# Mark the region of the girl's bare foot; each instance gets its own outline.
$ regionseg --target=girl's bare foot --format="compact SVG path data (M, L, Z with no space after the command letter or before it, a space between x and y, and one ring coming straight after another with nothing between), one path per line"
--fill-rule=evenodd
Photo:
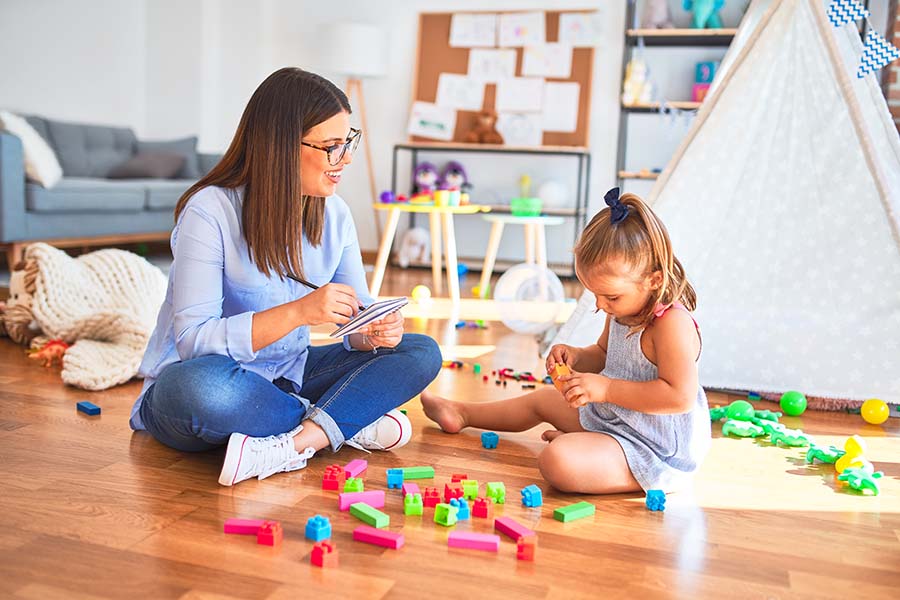
M564 434L564 432L557 430L547 430L542 433L542 440L549 442L553 441L555 439L559 436Z
M466 426L466 420L457 403L433 394L424 390L421 394L421 402L426 416L430 419L438 424L444 432L451 433L457 433Z

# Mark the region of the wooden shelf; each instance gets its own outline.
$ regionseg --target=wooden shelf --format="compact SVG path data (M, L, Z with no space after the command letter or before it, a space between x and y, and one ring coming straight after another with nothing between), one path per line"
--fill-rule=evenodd
M631 179L650 180L654 180L659 177L660 173L652 172L645 172L619 171L617 176L621 179Z
M627 29L626 34L627 44L632 46L637 45L639 39L643 39L644 46L651 46L670 47L674 46L683 47L695 46L728 47L732 41L737 31L735 28L724 28L720 29Z
M577 211L573 208L546 208L541 211L541 216L577 216ZM511 209L509 205L490 205L491 212L503 214L511 214Z
M515 146L492 144L481 144L450 142L409 142L395 144L396 148L432 151L442 151L440 150L475 152L495 152L518 153L551 154L588 154L589 148L582 146Z
M660 112L662 103L656 102L651 103L631 105L622 105L622 109L626 112L645 113ZM683 110L696 110L700 108L701 102L681 101L666 101L663 105L668 108Z

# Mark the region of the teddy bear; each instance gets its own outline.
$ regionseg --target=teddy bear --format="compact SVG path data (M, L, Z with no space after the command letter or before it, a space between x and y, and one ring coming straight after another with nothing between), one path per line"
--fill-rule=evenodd
M415 227L407 230L403 235L397 255L397 262L401 268L406 268L411 264L421 265L427 263L430 246L430 235L428 231L422 228Z
M495 113L488 111L483 111L477 115L475 127L469 131L464 138L464 142L469 143L496 144L503 144L504 140L496 128L496 121L497 117Z

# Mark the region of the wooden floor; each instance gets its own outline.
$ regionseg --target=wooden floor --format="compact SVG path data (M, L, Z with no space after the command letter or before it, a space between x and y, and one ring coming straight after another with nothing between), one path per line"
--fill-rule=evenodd
M411 443L395 453L364 454L351 448L313 459L305 470L223 488L216 483L222 452L188 455L165 448L145 434L132 434L126 423L139 382L96 394L63 387L56 372L28 360L21 349L5 339L0 340L0 597L29 598L447 598L713 597L722 598L897 598L900 585L900 428L895 418L885 428L867 425L857 415L812 413L782 421L836 445L855 432L867 438L870 458L885 475L880 497L859 497L836 489L831 467L807 467L801 450L776 448L752 440L722 439L717 425L713 447L691 493L670 494L664 514L646 511L642 496L577 497L556 493L543 483L535 466L541 428L521 434L504 434L496 451L482 449L477 430L453 436L441 433L426 420L416 399L406 406L415 428ZM361 457L370 461L367 489L385 489L385 468L433 464L440 487L457 471L481 481L505 481L509 501L498 510L539 532L538 561L517 562L514 543L504 539L499 554L447 549L447 530L427 518L403 516L400 494L388 492L389 529L405 533L406 546L395 552L351 541L355 519L337 510L336 494L319 489L324 466ZM457 330L443 318L409 318L408 329L431 334L467 363L539 371L535 341L491 322L489 330ZM516 395L519 387L484 384L471 371L444 370L430 389L474 402ZM341 565L334 571L309 566L310 542L304 539L304 522L316 513L331 517ZM252 537L223 535L222 524L229 517L278 519L286 529L281 547L258 546ZM552 519L552 509L581 499L597 504L596 516L564 525ZM387 294L401 294L431 277L426 271L389 272ZM540 510L521 507L518 490L534 482L544 490L545 504ZM102 406L102 416L87 417L76 412L75 402L85 399ZM491 531L487 521L476 519L458 526L462 530ZM730 398L712 395L713 404Z

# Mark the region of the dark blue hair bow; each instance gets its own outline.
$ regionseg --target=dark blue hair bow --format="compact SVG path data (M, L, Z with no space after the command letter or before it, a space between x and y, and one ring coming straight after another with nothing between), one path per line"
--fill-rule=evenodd
M611 212L610 221L613 224L617 224L623 221L628 216L629 210L627 206L622 204L619 199L620 187L614 187L605 194L604 199L606 203L610 208Z

